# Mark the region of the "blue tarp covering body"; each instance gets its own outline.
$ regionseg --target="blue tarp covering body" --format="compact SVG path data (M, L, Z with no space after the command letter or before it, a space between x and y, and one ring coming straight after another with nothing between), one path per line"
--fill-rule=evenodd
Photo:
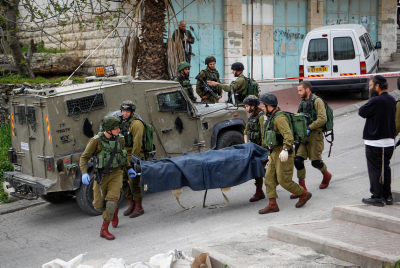
M265 173L263 165L263 161L267 159L268 151L262 147L250 142L245 144L237 145L219 150L211 150L203 153L189 154L185 154L180 157L149 161L141 161L142 171L142 181L143 193L147 194L177 189L187 186L195 191L231 187L241 184L256 177L263 177Z

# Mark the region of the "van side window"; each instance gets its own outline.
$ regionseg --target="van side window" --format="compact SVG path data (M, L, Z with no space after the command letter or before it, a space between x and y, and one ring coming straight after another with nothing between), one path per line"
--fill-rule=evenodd
M353 44L352 39L351 37L337 37L333 39L333 43L334 59L337 60L345 60L354 59L355 57L355 53Z
M365 58L366 57L369 55L369 51L365 40L364 37L365 36L360 36L359 39L360 39L360 43L361 43Z
M328 42L327 38L322 38L318 39L311 39L309 45L307 59L310 62L323 61L327 61L328 59Z
M365 32L364 37L367 43L369 50L369 51L373 51L375 49L370 36L367 32L366 34Z

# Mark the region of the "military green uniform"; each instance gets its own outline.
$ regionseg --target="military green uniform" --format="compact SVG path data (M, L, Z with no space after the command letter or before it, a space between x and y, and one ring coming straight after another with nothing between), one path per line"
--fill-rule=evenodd
M396 116L395 120L396 128L396 136L394 137L398 137L397 136L400 132L400 98L397 102L396 107Z
M242 103L246 96L247 95L243 95L246 89L247 83L244 75L242 74L234 81L229 85L219 85L220 88L225 91L229 93L231 92L231 89L230 88L233 84L235 95L239 96L236 99L236 103L240 104L241 103Z
M110 222L113 218L115 210L111 211L103 205L105 201L111 201L118 202L120 196L123 180L123 173L121 169L123 166L130 167L126 160L127 154L126 150L124 150L124 138L120 136L121 143L119 145L112 164L109 170L109 173L101 179L101 187L103 195L102 197L99 184L94 180L93 191L94 196L93 205L95 209L102 212L103 219ZM83 174L88 172L88 163L94 154L98 156L100 173L101 174L106 165L107 155L110 155L114 147L115 140L107 139L104 134L101 132L89 140L89 141L80 159L80 167ZM103 147L108 144L107 148Z
M192 101L196 101L196 97L194 96L193 89L192 84L191 86L190 80L185 78L184 78L181 74L176 77L174 77L173 81L178 82L179 82L186 93Z
M219 72L215 69L212 70L209 68L206 69L201 71L200 74L201 77L205 82L210 81L220 82L219 77ZM197 93L200 97L206 96L208 98L204 99L201 99L201 102L212 102L217 103L219 100L216 99L209 93L204 94L203 87L202 89L203 83L201 80L198 80L196 85L196 89ZM215 95L220 96L222 96L222 90L218 87L220 86L210 86L210 88L214 91Z
M264 117L265 113L262 111L257 112L259 113L252 113L248 119L248 122L244 131L244 135L248 135L249 141L265 148L266 148L262 141L263 133ZM263 182L263 177L259 177L255 178L256 184L262 184Z
M189 45L189 53L192 54L192 46L190 45L194 44L195 40L195 39L189 30L182 31L181 29L177 29L177 30L175 30L172 36L172 39L175 40L175 35L178 34L178 30L181 41L185 37L185 33L187 37L191 39L190 41L187 41ZM185 41L182 41L183 48L185 48Z
M293 194L300 195L303 193L304 189L292 180L294 164L294 153L292 144L293 142L293 136L289 124L288 118L283 114L277 114L275 111L264 125L264 139L263 141L265 145L271 144L269 140L266 140L266 131L275 131L278 145L270 147L270 158L265 176L265 183L267 191L267 198L278 198L276 191L276 187L280 184L285 189ZM287 162L281 162L279 155L285 147L289 152Z
M327 120L324 100L311 94L310 95L314 104L312 109L310 109L308 99L303 99L300 103L298 112L303 113L308 115L311 120L309 125L310 133L307 138L308 142L308 146L301 142L298 149L296 155L302 157L305 161L308 157L312 161L322 161L322 153L324 149L324 136L322 131L322 127L326 124ZM297 170L297 177L300 179L306 179L306 169L302 168ZM327 172L327 168L324 162L322 166L319 170L323 173Z
M127 166L130 166L130 162L132 154L136 155L140 158L144 158L144 154L142 149L143 141L143 135L145 130L142 122L136 118L134 113L127 119L122 119L126 122L121 124L121 133L124 137L128 156L127 161ZM135 177L129 177L128 170L125 166L123 170L124 171L123 175L124 181L129 181L129 187L124 187L124 192L125 196L134 200L142 200L143 196L141 186L141 180L139 175Z

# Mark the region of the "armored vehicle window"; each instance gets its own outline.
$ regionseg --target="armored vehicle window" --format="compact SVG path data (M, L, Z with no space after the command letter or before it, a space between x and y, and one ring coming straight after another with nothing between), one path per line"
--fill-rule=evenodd
M66 101L67 105L68 115L72 115L73 114L82 112L86 112L90 110L102 109L102 108L106 107L106 103L104 99L104 95L101 93L97 94L96 94L78 98L71 99Z
M30 125L34 124L35 122L36 124L35 108L36 107L30 106L25 107L27 108L27 123Z
M180 91L176 91L172 92L164 93L157 94L157 98L160 112L161 111L174 112L187 112L187 103L185 99Z
M21 125L26 123L25 114L25 106L23 105L16 105L18 106L14 106L14 112L16 120L16 123Z

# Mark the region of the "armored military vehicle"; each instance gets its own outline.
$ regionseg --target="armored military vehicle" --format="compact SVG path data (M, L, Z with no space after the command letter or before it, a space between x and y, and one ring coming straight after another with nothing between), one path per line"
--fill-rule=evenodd
M149 156L156 158L176 157L186 152L195 153L243 143L243 132L247 118L244 108L225 103L202 103L192 102L178 83L171 81L137 81L128 76L106 77L101 81L96 81L94 76L87 78L86 83L39 90L15 89L10 102L12 127L12 147L9 151L9 161L14 164L14 172L4 172L5 178L15 190L14 196L31 199L40 197L52 203L61 203L75 196L79 206L86 212L93 215L98 215L91 204L93 199L92 185L86 186L81 183L81 173L79 167L79 159L89 139L98 132L103 117L118 110L122 101L131 100L137 105L136 113L148 124L154 127L154 150ZM92 176L90 168L88 173Z

